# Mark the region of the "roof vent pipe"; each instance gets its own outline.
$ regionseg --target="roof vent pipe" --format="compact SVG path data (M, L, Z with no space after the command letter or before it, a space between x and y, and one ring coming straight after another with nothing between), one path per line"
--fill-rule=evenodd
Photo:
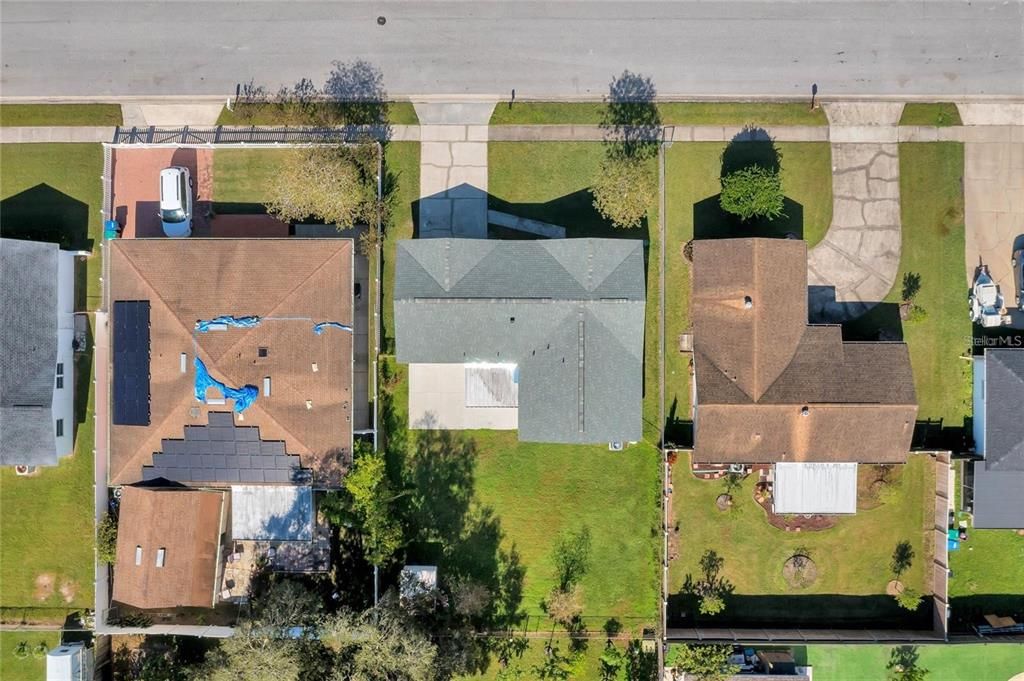
M805 417L809 415L809 407L804 405L801 409L801 416Z
M744 296L743 302L745 310L746 309L752 309L753 305L752 297L748 296Z

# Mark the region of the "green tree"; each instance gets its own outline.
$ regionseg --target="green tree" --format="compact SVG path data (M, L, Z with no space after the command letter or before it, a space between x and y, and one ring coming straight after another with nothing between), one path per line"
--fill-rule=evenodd
M411 626L393 608L379 607L362 613L356 613L344 610L323 620L320 627L320 639L338 655L336 668L344 672L335 678L353 681L391 681L397 679L408 681L430 681L433 677L438 650L426 636Z
M365 451L357 455L352 469L345 479L344 486L347 502L344 507L359 531L368 562L378 567L387 562L404 543L404 537L398 515L394 508L394 501L405 493L395 493L388 477L384 455L380 452ZM333 504L328 519L345 519L346 514L340 512Z
M923 599L922 595L916 590L910 587L906 587L895 596L895 600L901 608L911 611L916 611L920 605Z
M594 199L594 206L599 213L619 228L632 229L640 227L650 206L654 204L656 197L656 190L653 176L641 159L629 156L609 156L602 162L600 171L591 188Z
M299 649L294 640L271 637L255 630L248 624L236 629L235 635L221 640L218 647L208 653L206 661L197 672L197 676L205 681L298 681L300 670Z
M698 606L700 614L711 615L717 615L724 611L725 607L725 602L721 595L714 593L710 593L700 597Z
M97 556L100 562L110 565L114 564L116 560L117 534L118 528L117 519L112 513L106 512L97 527Z
M357 147L318 145L293 149L283 152L283 163L272 187L266 207L268 212L284 222L297 222L313 217L346 230L361 221L374 221L379 206L376 198L375 163L371 157L376 151L370 144Z
M274 631L281 631L291 627L309 627L315 624L323 606L320 596L301 583L290 579L280 579L272 582L266 593L253 599L252 604L253 612L252 619L259 626Z
M553 558L557 570L560 588L564 590L578 583L589 569L592 543L590 529L584 525L580 530L563 535L555 546Z
M725 597L732 593L734 587L730 582L719 575L724 563L724 559L711 549L705 551L700 560L701 576L695 580L691 574L687 574L684 581L683 591L697 597L700 614L713 615L723 612L726 606Z
M929 675L929 670L918 666L919 655L916 646L898 646L891 649L890 658L886 666L887 672L887 680L892 681L922 681Z
M686 644L673 649L670 661L671 665L692 675L699 681L723 681L739 671L739 666L729 664L728 659L731 653L731 646L725 645L692 645Z
M783 215L784 207L784 197L779 170L753 165L730 172L721 178L720 204L723 210L738 216L745 221L755 218L775 219Z

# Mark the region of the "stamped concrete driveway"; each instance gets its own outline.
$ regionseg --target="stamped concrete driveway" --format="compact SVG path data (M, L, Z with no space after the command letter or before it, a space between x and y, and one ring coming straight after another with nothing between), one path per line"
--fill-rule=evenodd
M894 284L900 261L901 235L899 192L898 124L903 104L881 103L844 103L825 105L829 120L833 171L833 220L825 238L808 253L809 313L812 321L837 323L860 316L884 299Z
M1024 313L1014 310L1017 302L1015 284L1010 263L1013 251L1024 246L1024 125L1014 126L972 126L965 129L965 172L964 181L966 237L966 271L968 287L972 282L978 265L987 265L993 278L1000 287L1012 316L1014 328L1024 328Z

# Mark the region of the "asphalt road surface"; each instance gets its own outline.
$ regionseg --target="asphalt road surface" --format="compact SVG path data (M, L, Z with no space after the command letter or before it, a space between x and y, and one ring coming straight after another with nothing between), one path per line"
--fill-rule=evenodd
M260 3L4 2L0 6L0 96L111 96L226 95L251 78L272 88L306 77L323 84L334 60L366 59L382 70L385 88L393 95L440 94L508 95L514 87L518 97L601 96L613 76L627 69L652 77L660 95L805 96L817 83L820 96L868 95L913 96L1024 95L1024 0L804 1L473 3L431 2L272 2Z

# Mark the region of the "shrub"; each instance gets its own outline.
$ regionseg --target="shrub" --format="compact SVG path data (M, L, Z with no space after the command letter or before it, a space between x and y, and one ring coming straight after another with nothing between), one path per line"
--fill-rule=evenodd
M720 204L723 210L736 215L745 221L756 217L774 219L783 215L784 205L784 197L780 175L778 171L758 166L751 166L728 173L721 180Z
M594 197L594 206L599 213L619 228L631 229L640 227L647 213L648 207L654 203L656 196L656 190L650 173L641 161L631 157L623 157L613 156L602 162L600 172L591 189Z
M117 522L117 518L112 514L108 512L103 517L97 527L97 556L100 562L110 565L113 565L116 559L117 531L118 529Z
M912 588L906 586L900 593L895 596L895 600L900 607L910 611L916 611L922 602L923 598L919 592Z

